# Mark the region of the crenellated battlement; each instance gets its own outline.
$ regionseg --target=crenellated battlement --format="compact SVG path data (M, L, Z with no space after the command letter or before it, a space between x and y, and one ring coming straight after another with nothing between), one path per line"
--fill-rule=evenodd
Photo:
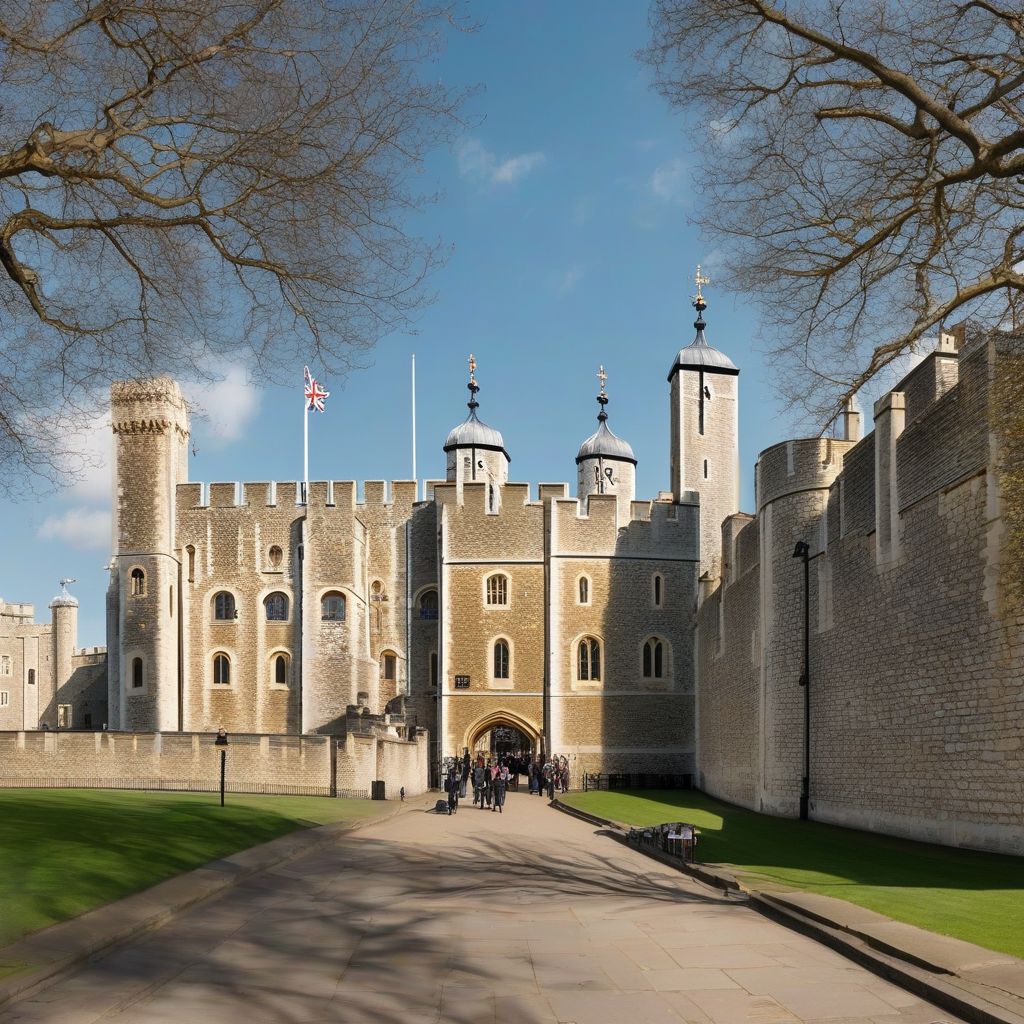
M698 526L698 508L693 505L677 505L666 501L631 502L632 518L625 525L619 522L616 496L591 494L584 503L570 497L552 501L552 550L560 554L588 554L612 556L697 558Z
M189 483L178 485L176 491L178 509L212 509L274 507L345 508L352 510L375 508L402 508L411 510L417 499L417 483L409 480L383 481L377 479L363 483L363 499L359 498L359 482L350 480L310 481L307 503L302 502L303 485L299 480L280 481Z
M828 488L842 467L844 455L853 447L854 442L833 438L817 437L789 440L775 445L761 452L757 462L755 490L757 506L759 511L772 502L799 492Z

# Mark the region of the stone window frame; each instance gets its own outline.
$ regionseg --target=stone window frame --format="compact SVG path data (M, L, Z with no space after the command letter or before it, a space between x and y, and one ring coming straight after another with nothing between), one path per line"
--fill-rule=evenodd
M0 676L7 677L12 676L12 657L8 654L2 654L0 657Z
M592 605L592 580L589 574L585 573L580 573L576 578L576 605L584 607L588 607ZM586 586L586 600L583 599L583 589L584 583Z
M666 605L666 593L667 589L665 575L662 571L654 572L651 578L651 587L650 591L651 607L657 609L663 609Z
M348 614L351 595L342 587L338 586L324 587L317 596L317 605L320 609L318 620L321 624L326 623L335 625L348 622ZM325 599L336 595L342 599L342 613L341 617L325 618L323 614L324 610L323 605Z
M417 621L438 621L440 616L439 590L436 584L430 584L420 589L414 597L415 617ZM435 605L434 609L423 609L424 600L433 594Z
M263 595L261 601L264 611L264 620L268 623L289 623L291 616L291 599L289 594L284 591L279 589L275 589ZM284 613L283 617L271 617L270 601L277 598L284 600Z
M488 688L498 690L510 690L514 688L514 654L515 644L511 637L505 634L498 634L491 637L488 642L488 676ZM508 653L507 660L507 677L496 677L494 669L495 650L499 643L503 643L506 647Z
M508 609L512 607L512 583L510 574L505 571L494 571L483 578L483 603L485 608L489 610ZM503 579L505 583L504 592L505 602L490 602L490 581L499 579Z
M607 667L607 650L604 638L595 631L587 631L576 636L570 645L571 673L573 689L589 689L600 688L604 686ZM588 678L580 678L580 647L586 641L596 642L599 656L599 674L597 678L593 678L592 667L588 667ZM588 652L588 662L591 657Z
M378 657L379 676L381 681L398 684L399 680L399 663L400 657L398 652L392 647L388 647L381 650ZM391 677L387 675L387 658L393 659L393 667L394 673Z
M284 647L275 647L268 652L268 685L270 689L284 691L291 689L292 669L293 660L290 650ZM285 670L286 680L283 684L277 681L277 659L283 656L286 660L286 666ZM218 688L228 688L219 683Z
M211 620L214 625L236 623L239 617L238 613L240 605L239 595L231 588L221 586L210 594L210 599ZM217 617L217 598L223 594L230 595L232 602L232 607L233 615L226 617Z
M131 657L130 664L130 688L133 693L144 691L146 679L145 661L141 654L136 654Z
M8 707L10 704L10 692L7 690L0 690L0 707Z
M219 647L212 651L208 659L209 671L209 678L208 682L209 688L218 692L235 690L235 668L236 658L233 651ZM228 665L228 683L216 683L217 662L220 657L226 658Z
M145 598L147 595L147 582L145 569L140 565L135 565L130 568L128 575L129 583L129 595L136 598Z
M433 691L437 690L439 675L439 658L437 650L431 650L428 654L428 690Z
M640 677L647 683L669 684L674 680L674 661L672 644L664 635L653 633L644 638L640 646ZM646 675L645 670L645 649L651 643L660 644L662 648L662 672L661 676L654 674L656 653L652 647L651 655L651 675Z
M266 563L270 569L266 571L279 572L283 571L284 557L284 550L281 545L276 544L272 544L267 548Z
M145 651L138 647L128 647L123 652L123 671L122 690L126 697L147 696L149 691L149 666ZM133 687L133 664L136 659L140 659L142 663L142 672L143 686L138 688Z

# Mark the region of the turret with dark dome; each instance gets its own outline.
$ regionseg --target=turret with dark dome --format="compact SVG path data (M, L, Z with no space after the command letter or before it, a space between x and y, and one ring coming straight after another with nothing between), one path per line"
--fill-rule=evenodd
M703 316L706 306L700 285L709 281L701 275L699 265L697 271L698 285L697 294L693 304L697 312L697 320L693 323L697 333L693 342L678 351L668 376L669 382L678 370L692 370L725 374L738 375L739 370L728 356L711 346L707 341L704 333L706 326Z
M636 460L631 444L614 434L607 425L608 415L606 409L609 400L605 387L607 377L602 366L598 370L600 390L597 400L599 404L598 429L581 444L576 458L578 487L578 497L582 500L592 494L613 494L619 499L620 511L628 520L629 506L635 495L635 472Z
M469 413L465 420L448 433L443 449L447 455L447 480L462 482L487 482L493 486L507 482L510 457L505 448L502 434L496 429L483 422L476 413L479 406L476 396L480 389L475 376L477 364L472 353L469 358L469 380L467 386L470 392Z

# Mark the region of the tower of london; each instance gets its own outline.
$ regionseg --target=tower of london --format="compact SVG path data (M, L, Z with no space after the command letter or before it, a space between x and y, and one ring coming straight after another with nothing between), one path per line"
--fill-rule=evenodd
M651 500L636 500L634 449L612 432L602 367L596 428L577 451L575 495L566 483L532 486L510 479L511 458L499 429L484 422L475 362L470 360L468 415L444 438L445 480L428 481L421 495L415 481L365 481L361 499L354 481L273 481L198 484L187 479L189 416L177 383L167 378L118 383L111 394L115 457L114 553L108 595L109 721L119 731L344 734L352 715L400 715L405 727L428 733L433 760L475 749L498 727L516 730L536 754L564 753L580 771L694 772L694 632L699 579L718 572L717 523L738 510L737 367L705 339L704 300L698 293L695 340L678 352L669 367L670 487Z

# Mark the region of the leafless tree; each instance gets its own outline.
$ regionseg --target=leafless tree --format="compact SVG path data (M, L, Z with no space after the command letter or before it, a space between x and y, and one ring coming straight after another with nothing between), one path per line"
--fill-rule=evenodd
M659 88L670 102L698 113L706 130L703 223L726 241L733 282L760 300L774 335L771 346L780 387L797 413L826 430L846 398L947 321L970 317L1020 336L1024 294L1024 7L1004 0L963 0L949 4L915 0L653 0L651 44L642 56L654 67ZM1006 597L1024 608L1024 358L1006 358L992 389L992 424L1001 442L998 468L1007 536L1002 575Z
M728 245L730 279L764 304L780 384L794 405L821 428L828 427L846 396L945 322L969 315L993 325L1019 325L1024 302L1024 7L1004 0L964 0L948 4L914 0L653 0L651 44L642 56L654 68L659 89L672 104L692 109L705 127L702 221Z
M439 250L407 232L407 215L430 197L410 189L410 175L456 122L459 101L428 67L457 15L441 0L0 0L0 464L6 472L62 468L61 433L78 407L116 376L152 373L205 374L219 355L242 352L268 375L304 360L342 370L385 331L402 325L425 297L421 285Z

